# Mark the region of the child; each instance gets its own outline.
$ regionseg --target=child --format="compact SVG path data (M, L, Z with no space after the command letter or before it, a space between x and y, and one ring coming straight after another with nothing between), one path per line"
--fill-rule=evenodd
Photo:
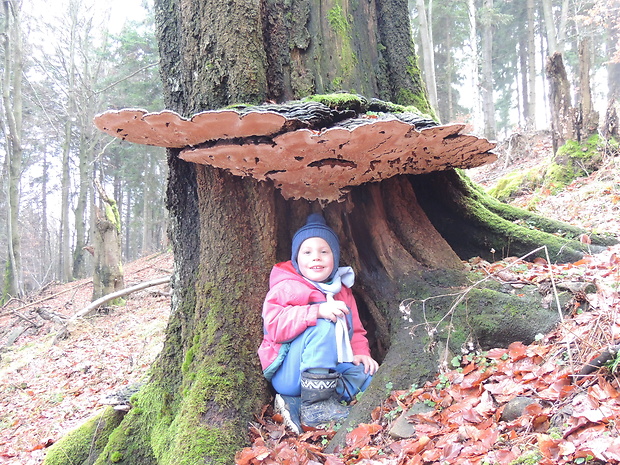
M277 410L283 415L286 424L298 434L302 432L301 424L314 427L330 421L345 419L349 408L338 401L351 401L357 393L364 391L379 365L371 356L365 330L360 320L356 304L350 289L354 281L354 273L351 267L339 267L340 246L337 236L320 214L310 214L305 225L296 232L293 238L291 260L274 265L270 277L270 289L263 305L264 339L258 351L265 377L270 380L277 393L275 402Z

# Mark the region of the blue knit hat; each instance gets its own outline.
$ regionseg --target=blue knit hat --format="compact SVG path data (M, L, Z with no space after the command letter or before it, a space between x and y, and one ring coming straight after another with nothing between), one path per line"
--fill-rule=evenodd
M291 257L292 263L297 272L300 273L299 267L297 261L299 250L303 242L307 239L314 237L318 237L324 239L329 246L332 252L334 260L334 268L327 280L331 280L337 271L339 266L340 249L338 235L327 225L323 216L318 213L313 213L308 216L306 224L297 231L293 237L292 244L292 253Z

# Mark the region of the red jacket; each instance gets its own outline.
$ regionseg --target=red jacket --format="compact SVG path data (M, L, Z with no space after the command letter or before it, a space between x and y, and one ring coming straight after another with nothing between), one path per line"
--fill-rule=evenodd
M291 261L275 264L270 275L270 288L263 305L264 338L258 350L258 354L260 359L265 377L270 379L281 364L288 351L288 343L304 332L307 328L316 325L319 305L327 300L325 295L318 289L296 272ZM350 328L351 346L354 355L371 355L365 329L362 325L355 300L351 290L343 285L341 291L334 296L335 300L343 301L349 309L353 328Z

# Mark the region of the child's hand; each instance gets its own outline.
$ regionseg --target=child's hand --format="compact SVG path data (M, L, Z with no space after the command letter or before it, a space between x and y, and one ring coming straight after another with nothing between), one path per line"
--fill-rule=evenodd
M341 317L349 313L349 310L344 302L335 300L332 300L327 302L321 303L318 310L318 317L321 318L327 319L335 323L339 317Z
M371 357L367 355L354 355L352 364L356 365L363 364L365 369L363 370L367 374L374 375L379 368L379 364Z

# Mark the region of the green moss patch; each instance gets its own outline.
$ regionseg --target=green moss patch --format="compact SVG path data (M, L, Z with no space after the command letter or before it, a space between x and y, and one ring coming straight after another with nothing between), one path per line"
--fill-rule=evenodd
M108 407L99 414L95 416L79 427L69 433L49 448L46 457L44 461L44 465L61 465L72 464L93 463L95 458L98 457L108 441L111 434L120 423L125 413L114 410L112 407ZM118 463L119 456L115 454L114 457Z
M599 135L593 135L584 142L579 142L571 140L566 142L563 146L559 148L554 158L545 175L545 186L553 191L559 190L563 188L579 177L587 176L598 169L603 161L603 157L600 149L602 141Z
M506 201L512 198L519 193L526 189L530 190L534 190L543 184L543 172L538 166L525 171L517 171L509 173L500 178L494 186L486 192L501 201Z

